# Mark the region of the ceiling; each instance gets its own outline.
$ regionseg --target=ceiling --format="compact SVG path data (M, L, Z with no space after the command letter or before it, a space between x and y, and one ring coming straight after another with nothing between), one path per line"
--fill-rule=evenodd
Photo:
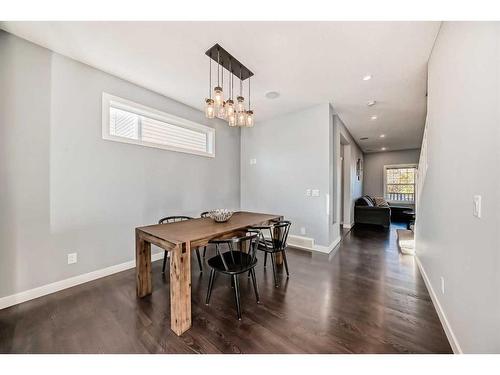
M252 79L252 104L256 117L256 127L261 121L329 101L364 151L397 150L420 147L426 112L426 89L427 61L440 26L440 22L133 22L1 22L0 28L57 52L202 110L208 87L208 58L203 53L214 44L219 43L256 74ZM276 99L266 99L265 93L276 90L281 95ZM378 103L370 108L366 104L370 99ZM363 81L363 76L372 75L371 80ZM371 120L373 114L377 119Z

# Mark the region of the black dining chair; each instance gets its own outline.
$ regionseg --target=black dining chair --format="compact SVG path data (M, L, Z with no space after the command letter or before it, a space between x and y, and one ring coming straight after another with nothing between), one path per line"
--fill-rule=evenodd
M205 218L210 217L209 215L209 211L205 211L200 214L200 218ZM207 246L204 246L203 253L203 258L205 258L206 254L206 250Z
M257 302L259 304L259 295L255 272L255 267L257 263L256 254L260 238L259 233L255 232L251 234L241 237L226 239L219 239L211 240L210 243L215 244L216 255L208 260L208 265L212 268L210 273L209 284L206 299L206 304L209 304L216 273L222 273L231 276L232 286L234 287L234 291L238 320L241 320L240 291L238 278L241 273L250 273ZM222 252L225 246L229 251ZM242 251L245 247L248 251Z
M171 223L189 220L193 219L192 217L186 216L168 216L170 217L165 217L159 220L159 224L167 223ZM196 253L200 271L201 273L203 270L200 254L199 249L200 248L196 248ZM167 251L165 251L164 256L162 269L162 273L165 273L167 255Z
M258 231L260 239L258 250L265 251L264 266L265 268L267 264L267 255L270 254L273 270L273 276L275 284L275 287L279 287L277 278L276 259L276 254L281 253L283 257L287 277L289 277L289 269L286 254L287 241L289 230L291 225L291 221L280 221L269 225L261 226L253 226L248 230ZM266 238L267 232L269 230L269 237Z

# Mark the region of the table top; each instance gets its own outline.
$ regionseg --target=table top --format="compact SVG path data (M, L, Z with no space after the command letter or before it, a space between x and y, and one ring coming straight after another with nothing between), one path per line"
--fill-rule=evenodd
M219 223L210 218L199 218L171 223L159 224L135 228L138 230L171 243L181 243L194 241L216 236L220 236L249 226L263 224L269 221L282 219L282 215L267 214L241 211L243 212L235 212L231 218L227 222Z

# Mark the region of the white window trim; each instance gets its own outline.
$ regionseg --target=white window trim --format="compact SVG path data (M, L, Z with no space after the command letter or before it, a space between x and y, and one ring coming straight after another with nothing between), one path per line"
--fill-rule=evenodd
M150 147L208 157L215 157L215 129L208 126L203 125L160 111L129 100L125 99L103 92L102 95L102 138L107 140L137 145L141 146ZM120 109L174 125L189 129L203 132L207 134L207 138L208 152L203 152L153 143L121 137L110 134L110 106Z
M387 188L387 169L402 168L414 168L418 171L418 164L394 164L390 165L384 165L383 174L383 193L384 199L386 198ZM398 203L415 204L416 194L416 181L414 181L415 190L414 195L414 200L412 201L389 200L386 201L389 203Z

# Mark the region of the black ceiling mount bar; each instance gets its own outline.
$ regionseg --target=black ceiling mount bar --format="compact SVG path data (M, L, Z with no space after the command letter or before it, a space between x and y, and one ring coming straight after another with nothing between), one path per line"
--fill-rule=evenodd
M240 68L241 70L241 79L244 80L254 75L251 71L247 68L228 52L224 49L218 44L216 44L212 47L206 51L206 55L216 62L218 61L218 55L219 57L220 64L227 70L238 77L240 77Z

